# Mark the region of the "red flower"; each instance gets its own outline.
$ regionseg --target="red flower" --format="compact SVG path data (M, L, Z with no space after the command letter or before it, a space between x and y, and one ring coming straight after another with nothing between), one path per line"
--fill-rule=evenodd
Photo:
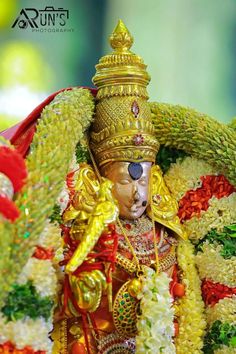
M212 175L204 176L200 178L202 182L202 186L194 190L189 190L179 202L179 208L178 215L181 221L187 220L191 218L196 215L200 215L201 211L206 211L209 206L209 201L213 196L219 199L226 197L236 191L236 190L223 175L216 176Z
M45 260L49 259L49 260L53 258L54 256L54 250L51 248L46 249L46 248L39 246L37 246L34 252L33 257L41 260Z
M19 349L15 348L15 346L9 341L2 344L0 344L0 354L46 354L46 351L40 351L42 350L35 351L30 347L29 346L22 348L24 349Z
M231 297L236 294L236 286L235 288L231 288L225 285L218 283L213 283L212 281L204 279L201 286L203 299L206 305L213 306L217 303L219 302L219 300L223 299L226 297Z

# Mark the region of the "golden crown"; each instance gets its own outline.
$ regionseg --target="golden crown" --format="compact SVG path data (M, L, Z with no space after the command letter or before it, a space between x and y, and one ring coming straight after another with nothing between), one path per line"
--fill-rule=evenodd
M110 44L114 50L112 53L102 57L96 67L96 73L93 78L93 82L98 88L95 118L92 127L90 145L98 165L101 166L108 162L115 161L129 161L136 162L149 161L154 162L159 145L155 137L154 128L151 121L151 113L148 102L148 96L146 88L150 80L146 67L141 57L131 52L130 49L133 43L133 38L124 24L120 19L110 38Z

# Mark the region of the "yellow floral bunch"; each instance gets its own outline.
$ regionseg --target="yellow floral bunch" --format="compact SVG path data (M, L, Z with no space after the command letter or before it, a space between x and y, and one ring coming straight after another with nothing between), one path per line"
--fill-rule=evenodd
M9 244L2 248L2 256L3 260L1 270L4 277L0 278L0 305L3 305L4 298L25 264L34 251L35 244L37 244L39 236L61 190L73 156L77 142L83 138L85 131L91 123L94 111L94 105L93 98L89 90L78 88L74 88L71 90L67 90L58 94L50 104L45 107L38 122L37 129L30 147L31 151L26 160L28 173L28 178L23 190L17 197L16 202L21 211L21 215L13 225L5 222L0 229L0 239L5 238L9 240ZM9 255L9 248L11 251Z
M194 253L194 246L188 241L183 241L181 240L177 248L177 254L178 264L182 272L182 281L185 286L185 296L179 299L178 315L179 317L179 334L176 338L176 350L177 354L193 354L201 352L203 345L203 338L206 326L206 322L204 314L204 304L201 295L200 280L195 266Z

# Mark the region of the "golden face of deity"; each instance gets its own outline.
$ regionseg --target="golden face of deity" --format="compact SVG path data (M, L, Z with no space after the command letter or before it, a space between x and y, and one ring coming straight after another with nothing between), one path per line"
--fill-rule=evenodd
M150 162L133 163L131 162L114 162L106 165L102 168L102 174L113 182L114 184L112 192L117 201L119 205L120 217L131 220L139 218L145 211L147 207L148 203L149 182L152 163Z

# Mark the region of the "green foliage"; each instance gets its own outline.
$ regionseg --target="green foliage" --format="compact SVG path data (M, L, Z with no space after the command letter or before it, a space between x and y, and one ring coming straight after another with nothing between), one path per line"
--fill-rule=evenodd
M175 148L166 147L162 145L161 146L158 153L156 158L156 162L161 168L164 174L165 173L166 173L170 167L171 164L176 162L177 159L182 159L187 156L188 156L183 150L179 150Z
M205 337L203 350L204 354L214 354L214 350L218 349L223 345L234 348L236 347L236 325L232 325L228 323L223 323L220 321L215 321L209 331Z
M49 219L51 223L55 223L55 222L59 224L63 223L62 222L61 215L60 206L56 204L55 204L53 208L52 214L49 217Z
M53 305L53 301L48 297L41 297L37 292L31 281L25 284L21 285L16 284L13 286L13 290L9 293L4 306L1 310L6 317L8 321L13 320L18 320L23 318L27 316L33 319L35 319L41 316L47 320L50 316Z
M226 259L228 259L234 256L236 256L236 224L234 224L229 226L225 226L222 232L218 232L214 229L208 232L204 239L202 239L198 245L196 247L196 251L202 251L203 242L208 241L211 243L215 243L215 242L222 245L223 246L220 252L221 256Z
M90 160L90 157L88 149L83 145L79 142L76 146L75 152L76 156L76 159L77 163L88 162L89 164Z

